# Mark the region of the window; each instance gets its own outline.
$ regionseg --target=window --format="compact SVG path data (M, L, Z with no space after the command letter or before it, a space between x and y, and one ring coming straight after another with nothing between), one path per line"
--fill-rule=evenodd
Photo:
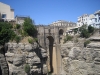
M2 18L6 18L6 14L2 14Z
M99 19L100 21L100 16Z
M95 22L97 22L97 18L95 18Z
M100 16L100 14L97 15Z

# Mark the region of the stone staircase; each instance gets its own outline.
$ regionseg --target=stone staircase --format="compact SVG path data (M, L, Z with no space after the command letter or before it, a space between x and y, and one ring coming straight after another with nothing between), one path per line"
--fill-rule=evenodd
M0 64L2 72L2 75L9 75L9 71L6 59L4 55L5 54L0 53Z

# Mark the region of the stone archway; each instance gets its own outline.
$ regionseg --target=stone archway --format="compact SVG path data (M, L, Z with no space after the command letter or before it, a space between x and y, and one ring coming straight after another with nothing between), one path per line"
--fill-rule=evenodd
M54 46L54 38L51 36L49 36L47 37L49 42L48 55L48 69L49 73L52 73L57 74L57 68L56 63L57 65L56 60L56 48Z
M63 33L64 33L63 29L60 29L59 32L59 43L63 43Z

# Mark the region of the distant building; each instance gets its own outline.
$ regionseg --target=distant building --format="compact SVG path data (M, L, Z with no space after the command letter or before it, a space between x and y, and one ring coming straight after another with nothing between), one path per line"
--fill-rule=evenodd
M97 11L93 14L87 15L89 14L85 14L79 17L78 18L77 24L78 26L79 27L85 24L90 25L96 28L99 28L100 22L100 10L98 11Z
M71 27L76 26L76 23L72 22L70 22L62 20L57 20L59 21L56 21L50 24L50 26L66 26Z
M13 9L8 5L1 2L0 3L0 19L2 19L6 21L9 21L14 20L14 9Z
M83 15L79 17L78 16L77 26L80 27L84 24L88 24L89 16L88 14L85 14Z
M23 25L22 24L24 23L24 19L29 17L27 16L16 16L15 19L17 24Z

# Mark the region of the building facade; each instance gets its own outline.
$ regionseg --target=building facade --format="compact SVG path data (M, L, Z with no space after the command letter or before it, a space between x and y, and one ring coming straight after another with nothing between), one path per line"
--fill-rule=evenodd
M28 16L16 16L15 18L16 24L18 24L22 25L24 22L25 18L28 18Z
M85 24L90 25L96 28L99 28L100 22L100 10L97 11L93 14L87 15L89 14L85 14L79 17L78 16L77 26L80 27Z
M57 20L59 21L56 21L50 24L50 26L66 26L71 27L76 26L76 23L72 22L68 21L70 22L62 20Z
M5 19L3 20L9 21L14 20L14 9L13 9L8 5L1 2L0 3L0 19Z

